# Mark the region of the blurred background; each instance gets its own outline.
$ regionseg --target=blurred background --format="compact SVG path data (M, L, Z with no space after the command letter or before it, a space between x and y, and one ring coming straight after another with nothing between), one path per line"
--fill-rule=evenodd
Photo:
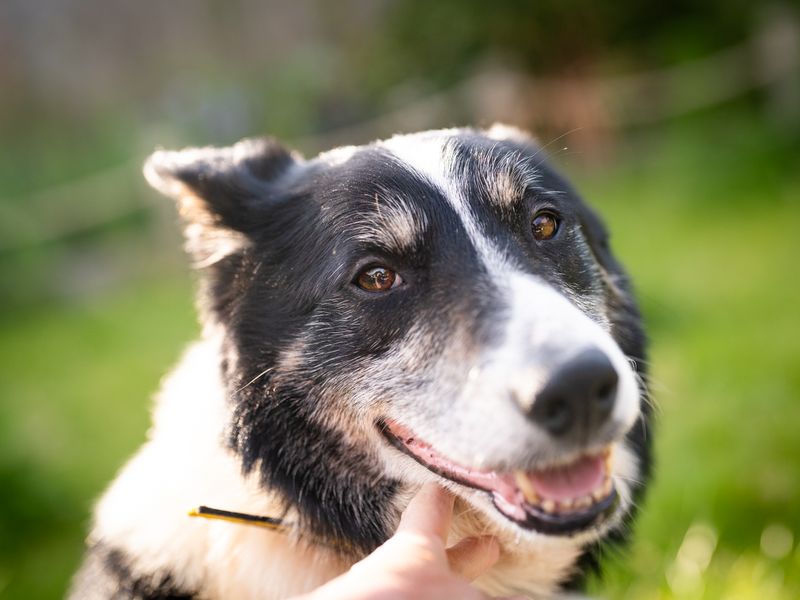
M605 579L591 589L607 598L800 598L800 39L800 9L796 2L729 0L655 2L403 0L189 0L121 2L102 0L4 0L0 4L0 598L60 598L81 556L92 501L146 436L150 397L185 345L199 333L192 306L192 283L172 205L145 187L139 168L155 146L228 144L244 136L273 133L308 154L340 143L361 143L396 132L455 125L487 125L498 120L530 129L610 223L615 250L632 272L652 340L651 362L658 417L656 474L630 547L612 555Z

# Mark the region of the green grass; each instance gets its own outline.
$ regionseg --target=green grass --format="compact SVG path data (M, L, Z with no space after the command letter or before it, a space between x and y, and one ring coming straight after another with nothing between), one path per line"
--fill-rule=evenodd
M698 598L787 599L800 597L800 434L800 284L797 261L800 256L800 169L782 164L788 151L756 124L728 116L678 127L611 169L576 174L580 186L611 224L614 247L634 276L652 340L651 364L658 416L655 478L636 526L633 545L613 556L605 580L593 588L610 598ZM79 560L91 504L125 459L143 441L148 424L148 401L162 375L196 333L188 277L140 279L81 304L39 304L0 318L0 348L0 598L58 598Z
M175 361L182 346L195 335L196 327L187 279L183 277L168 281L141 282L134 288L116 290L87 304L34 309L3 320L0 353L3 375L0 381L0 511L0 598L59 598L81 555L91 503L129 454L143 441L148 424L148 402L167 366Z

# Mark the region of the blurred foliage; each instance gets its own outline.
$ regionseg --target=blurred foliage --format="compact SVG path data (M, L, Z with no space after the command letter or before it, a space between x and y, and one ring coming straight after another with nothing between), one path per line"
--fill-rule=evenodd
M536 77L601 76L658 68L742 43L757 27L765 6L743 0L663 3L529 2L351 0L347 2L205 1L154 3L150 13L125 4L110 12L101 0L8 0L0 9L0 274L0 598L58 598L80 558L92 501L146 436L149 398L166 370L198 331L171 207L146 190L138 174L142 158L155 144L220 143L266 131L315 145L314 135L359 123L459 83L490 63L508 65ZM610 222L615 248L634 276L653 343L652 366L658 417L656 478L642 510L631 547L614 553L606 576L594 589L611 598L800 598L800 440L795 431L800 419L800 283L794 275L800 250L800 138L796 114L773 109L774 89L746 91L734 101L647 127L607 131L600 162L567 141L545 138L549 150ZM445 125L480 116L453 104Z
M700 56L742 40L751 32L754 18L759 12L759 5L745 0L700 2L685 0L668 3L645 3L628 0L616 2L589 2L582 0L569 0L557 2L532 2L525 0L508 0L490 3L479 0L442 0L432 3L421 0L391 3L386 30L378 30L368 37L369 51L353 50L368 77L369 90L383 96L395 81L423 81L430 85L447 85L460 81L478 62L493 58L517 62L527 71L545 75L571 75L624 62L627 67L653 67Z

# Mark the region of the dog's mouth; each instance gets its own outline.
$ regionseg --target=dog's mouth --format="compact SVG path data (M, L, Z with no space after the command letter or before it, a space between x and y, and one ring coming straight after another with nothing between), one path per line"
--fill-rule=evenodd
M618 498L611 475L611 445L599 452L582 454L569 462L530 471L513 471L503 472L473 469L458 464L439 453L427 442L421 439L405 426L393 421L383 421L378 424L385 437L397 448L437 475L464 486L489 492L496 510L520 527L548 534L573 534L600 524L614 513L618 504Z

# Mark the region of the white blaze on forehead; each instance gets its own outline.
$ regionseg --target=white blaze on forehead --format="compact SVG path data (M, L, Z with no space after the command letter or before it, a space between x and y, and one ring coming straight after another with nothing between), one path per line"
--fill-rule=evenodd
M491 241L481 230L473 212L458 183L453 178L452 172L454 157L448 142L461 132L457 129L450 129L411 135L396 136L380 144L439 190L458 216L473 246L486 266L489 273L497 272L506 262L502 255Z
M497 146L477 153L475 168L479 169L481 177L491 202L501 207L507 207L520 200L526 190L537 183L538 177L536 170L530 166L521 152L513 150L497 151ZM457 128L409 135L397 136L383 143L400 158L428 177L444 191L457 185L450 170L452 166L452 156L447 150L447 142L463 132ZM495 124L483 135L498 142L507 141L533 146L536 142L531 136L519 129L501 124Z

